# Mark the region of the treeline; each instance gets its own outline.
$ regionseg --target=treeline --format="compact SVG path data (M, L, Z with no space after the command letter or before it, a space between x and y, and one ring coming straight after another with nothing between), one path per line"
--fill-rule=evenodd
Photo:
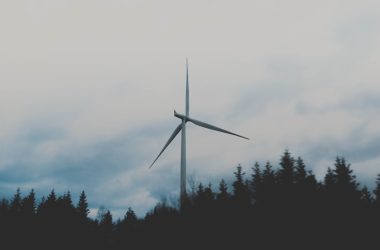
M371 191L359 184L349 164L342 158L337 157L333 168L328 168L323 180L318 181L301 158L294 159L289 152L285 151L280 160L279 167L275 168L268 162L262 166L255 162L248 175L239 164L234 173L234 181L228 185L223 179L216 188L200 183L193 187L180 210L163 202L158 204L142 218L138 218L130 207L123 218L114 222L111 212L101 208L96 219L88 218L89 209L85 193L81 193L78 204L73 204L70 192L57 196L54 190L46 197L37 202L33 190L23 198L19 189L11 200L2 199L0 203L0 249L145 249L152 248L177 249L232 248L269 249L288 248L295 249L366 248L378 245L377 238L380 231L380 175L377 176L375 190Z

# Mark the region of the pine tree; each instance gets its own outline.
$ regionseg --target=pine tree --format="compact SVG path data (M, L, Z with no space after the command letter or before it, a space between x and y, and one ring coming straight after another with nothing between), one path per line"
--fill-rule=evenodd
M195 205L200 209L197 210L202 210L202 212L207 212L205 211L211 209L212 204L214 200L214 194L211 187L211 183L206 187L205 188L201 182L198 186L196 193L195 201Z
M37 214L39 215L43 214L46 206L46 200L45 196L43 196L37 207Z
M73 204L70 191L68 191L65 193L57 199L57 212L61 214L62 214L62 219L68 220L65 222L68 222L74 219L75 212L75 208L73 205Z
M298 157L297 162L296 160L295 173L295 182L298 184L305 184L307 176L306 167L302 158Z
M8 213L10 208L9 201L7 199L3 198L0 202L0 219L3 215L4 217L7 216Z
M48 196L47 197L46 202L48 206L52 206L52 207L56 205L57 197L54 189L52 189L52 190Z
M85 192L83 190L80 195L79 201L76 208L77 212L81 218L87 218L87 217L89 213L88 204Z
M207 187L204 190L204 195L206 202L210 203L214 201L215 195L213 191L212 190L212 185L210 182Z
M380 208L380 174L378 174L377 177L376 182L376 186L373 192L375 194L375 198L374 203L376 207Z
M288 186L294 183L294 174L295 176L294 169L294 165L295 161L293 157L291 155L288 150L286 150L281 158L280 165L281 167L279 171L278 176L279 183L284 185L288 185Z
M18 188L15 195L14 196L11 202L10 208L10 212L13 213L19 213L21 211L22 205L22 199L21 195L20 188Z
M57 197L53 188L52 190L48 196L46 200L47 204L48 203L54 204L57 200Z
M101 229L101 230L104 234L109 235L112 233L113 229L113 220L111 212L108 209L101 217L101 219L99 225Z
M331 190L333 187L335 183L335 177L333 171L330 167L328 167L327 172L324 178L324 185L327 191Z
M46 216L50 218L56 218L58 211L57 197L53 188L52 190L48 196L47 196L46 200L42 200L38 210L41 215Z
M356 181L356 176L352 174L353 170L350 168L350 164L346 164L345 158L341 158L337 157L336 160L335 165L335 169L333 170L336 182L336 184L342 187L351 189L352 190L356 190L358 186L358 184Z
M235 201L235 205L243 207L247 207L250 203L250 197L249 188L246 184L245 180L244 179L245 172L242 171L242 166L239 164L237 168L236 172L234 172L235 177L235 181L233 183L233 198Z
M352 174L353 170L350 168L350 164L347 164L344 158L341 158L337 157L336 160L335 165L335 169L333 170L336 189L336 190L339 194L340 200L344 200L348 202L353 202L358 201L360 197L360 193L358 189L357 189L359 184L356 181L356 176Z
M276 197L277 189L276 175L269 161L267 161L264 170L262 174L262 183L261 188L262 198L262 202L267 206L271 206L274 201Z
M68 192L64 194L62 198L64 208L66 209L70 209L73 208L73 205L70 191L66 191Z
M32 189L27 197L25 197L22 201L22 207L21 209L24 215L31 216L35 214L36 212L36 202L35 193L33 189Z
M134 211L133 211L131 207L129 207L126 213L125 218L124 218L126 223L133 225L137 223L138 219Z
M262 181L262 175L259 163L257 161L252 168L253 173L252 176L251 184L253 197L255 200L255 202L259 202L261 198L260 189L261 189Z
M217 195L217 200L220 201L225 201L229 199L228 187L227 186L226 182L222 179L219 184L219 193Z
M204 188L202 183L201 182L198 186L196 193L197 197L197 198L201 198L202 197L204 192Z
M373 201L373 198L371 194L366 186L364 186L361 191L361 194L360 199L365 209L366 207L366 209L370 208L371 205Z
M267 162L265 166L265 168L262 175L262 183L266 185L275 185L276 183L275 173L271 164L269 163L271 162Z

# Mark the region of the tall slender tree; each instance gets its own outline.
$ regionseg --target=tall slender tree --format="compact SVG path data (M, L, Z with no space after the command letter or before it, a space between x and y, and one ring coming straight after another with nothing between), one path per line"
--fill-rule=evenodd
M305 184L307 176L306 166L302 158L300 157L298 157L296 161L295 170L295 182L298 184Z
M380 210L380 174L377 175L377 176L375 189L374 189L373 193L375 194L375 198L374 202L375 206L379 208Z
M21 211L22 207L22 200L20 188L19 187L16 191L15 195L14 195L10 205L10 212L13 213L19 213Z
M262 175L259 163L257 162L256 161L253 168L252 166L252 170L253 172L251 176L252 178L251 182L252 194L255 202L260 202L261 198L260 189L261 189L262 181Z
M78 203L76 207L77 212L81 218L86 219L89 213L89 211L87 199L85 192L86 191L82 191L80 195Z
M217 200L220 201L226 201L228 200L230 196L228 192L228 187L224 179L222 179L219 184L219 193L217 195Z
M244 178L245 172L243 172L242 168L243 167L239 164L236 169L236 172L234 172L235 177L235 181L233 183L233 198L235 201L235 205L239 206L243 208L249 206L250 204L250 195L249 188L246 184L246 182Z
M294 177L295 175L294 170L295 166L294 168L295 161L288 150L286 150L281 158L280 163L280 168L278 174L278 180L280 184L286 185L290 185L294 183Z
M353 202L360 200L360 192L358 189L359 184L357 183L355 174L353 176L353 171L350 166L350 164L347 164L344 158L336 157L335 167L333 171L334 175L335 187L336 188L335 192L338 192L337 197L340 201Z
M34 189L32 189L27 197L23 198L22 203L22 207L21 209L24 215L31 216L35 214L36 210L36 201Z

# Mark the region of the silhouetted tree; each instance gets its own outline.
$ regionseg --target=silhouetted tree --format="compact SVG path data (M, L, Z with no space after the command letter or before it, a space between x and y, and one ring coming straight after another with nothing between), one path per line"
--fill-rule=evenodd
M351 190L352 191L356 191L359 184L356 181L356 176L352 174L352 169L350 168L350 164L346 164L345 158L341 158L337 157L336 159L334 173L335 178L336 182L335 183L343 188L346 188Z
M298 184L305 184L306 182L307 174L306 167L302 158L298 157L296 162L295 171L295 182Z
M376 207L380 208L380 174L377 175L377 176L375 189L374 189L373 193L375 194L375 198L374 203Z
M50 217L55 218L55 216L57 213L57 197L53 188L52 190L47 197L48 198L43 197L38 207L37 211L40 216L44 217L47 221L48 222L52 223L52 221L47 218Z
M111 245L113 228L114 227L112 215L110 211L105 209L104 207L103 207L98 210L99 226L99 232L100 236L99 241L100 246L109 246L110 243Z
M9 203L7 199L3 198L2 198L0 202L0 217L2 216L6 216L8 214L9 210Z
M86 219L89 213L89 211L87 199L86 195L84 191L82 191L80 195L80 196L76 209L81 219Z
M105 214L103 214L99 223L100 227L107 233L111 233L113 228L112 214L111 213L108 209Z
M251 183L253 197L256 203L261 201L261 195L260 191L262 183L262 175L259 163L257 162L256 161L253 168L252 166L252 171L253 171Z
M52 190L48 196L46 200L45 204L47 208L48 209L52 211L54 211L56 207L57 197L53 188Z
M68 216L73 216L75 211L75 209L73 205L70 191L68 191L65 193L57 199L57 205L59 210L63 212Z
M202 197L204 192L204 188L202 183L199 183L198 187L196 191L196 198L200 198Z
M37 206L37 214L39 215L43 214L46 202L46 199L44 195L41 199L41 200Z
M249 207L251 199L250 196L249 187L244 179L245 172L242 171L242 166L239 164L236 169L236 172L234 172L235 178L235 180L232 185L233 187L233 195L234 205L241 208L242 209L246 209Z
M373 201L373 198L371 194L366 186L364 186L361 191L361 194L360 199L362 203L362 204L366 209L370 208L371 205Z
M22 201L22 207L21 209L24 215L31 216L35 214L36 210L36 202L35 193L33 189L32 189L27 197L25 197Z
M230 194L228 192L228 187L224 179L222 179L219 184L219 193L217 195L217 200L219 201L223 201L223 202L227 201L230 197Z
M344 158L336 157L335 167L333 171L334 177L334 195L337 200L342 205L347 205L347 202L351 204L357 202L360 198L360 193L358 189L357 189L359 185L356 181L356 177L353 173L352 169L350 168L350 164L347 164Z
M264 170L262 174L262 186L261 184L262 202L267 206L272 206L276 198L277 189L276 186L277 182L276 181L276 175L269 161L267 161Z
M20 212L22 207L22 200L20 188L18 188L15 195L14 195L10 205L10 212L14 214Z
M288 150L286 150L281 158L280 163L280 169L278 173L278 180L280 184L286 185L288 186L294 183L294 174L295 176L294 169L294 165L295 161Z
M129 207L127 211L125 216L125 220L128 224L135 225L138 221L138 219L134 211L133 211L131 207Z

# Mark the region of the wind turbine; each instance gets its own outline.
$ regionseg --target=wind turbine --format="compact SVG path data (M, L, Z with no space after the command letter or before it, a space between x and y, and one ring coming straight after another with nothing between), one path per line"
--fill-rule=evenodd
M180 131L182 131L181 142L181 160L180 183L180 202L181 208L186 197L186 123L191 122L196 125L212 130L218 131L220 132L229 134L249 140L249 138L233 133L223 129L192 118L189 115L189 88L188 65L188 61L186 58L186 90L185 111L185 115L177 113L174 109L174 116L181 119L181 123L178 125L162 149L149 168L151 168L157 160L173 140L177 136Z

